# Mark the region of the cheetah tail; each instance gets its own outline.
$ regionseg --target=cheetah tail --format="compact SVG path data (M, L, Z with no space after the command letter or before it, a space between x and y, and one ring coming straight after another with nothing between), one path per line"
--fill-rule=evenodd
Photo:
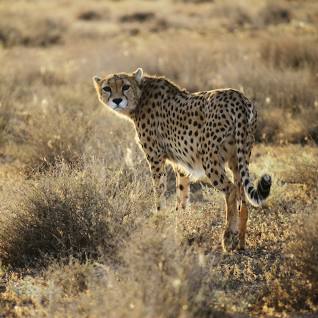
M267 174L264 174L260 179L257 184L257 188L255 189L252 184L251 181L247 179L243 181L244 191L246 196L248 200L253 206L257 207L261 205L266 200L270 193L271 185L272 181L271 180L271 176Z
M237 150L238 166L244 190L246 197L251 204L256 207L260 206L266 199L269 196L272 182L271 176L267 174L263 175L258 182L256 190L250 178L247 164L244 152L244 148L245 142L244 144L245 135L241 128L236 127L236 138Z

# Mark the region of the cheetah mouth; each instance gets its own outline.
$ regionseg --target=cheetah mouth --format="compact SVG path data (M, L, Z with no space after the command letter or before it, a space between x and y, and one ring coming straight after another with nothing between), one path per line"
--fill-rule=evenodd
M119 111L120 110L124 110L128 105L127 106L127 101L123 101L119 104L116 104L111 101L106 104L113 110Z
M112 107L110 108L115 111L120 111L125 109L125 107L119 106L120 105Z
M108 108L109 108L114 111L116 111L121 109L123 108L119 105L115 105L107 104Z

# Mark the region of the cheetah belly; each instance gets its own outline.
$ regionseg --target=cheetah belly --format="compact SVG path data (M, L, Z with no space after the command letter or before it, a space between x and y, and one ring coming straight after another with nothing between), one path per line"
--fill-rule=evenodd
M191 180L195 181L200 180L206 177L206 175L201 163L202 162L198 162L193 165L193 167L191 167L188 165L181 162L177 162L176 164L178 168L182 171L187 175L189 175Z

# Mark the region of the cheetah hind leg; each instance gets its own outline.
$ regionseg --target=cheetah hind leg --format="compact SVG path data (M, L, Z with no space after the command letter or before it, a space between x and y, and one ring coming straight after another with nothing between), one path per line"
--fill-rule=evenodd
M242 187L240 175L237 166L236 156L230 158L229 162L229 167L233 174L234 180L235 186L236 184L237 198L237 207L239 214L239 249L244 251L245 247L245 240L247 224L248 216L248 211L246 203L245 195L243 187Z
M241 197L242 199L239 212L239 248L240 250L244 250L245 248L245 240L248 216L248 211L243 187L240 187L241 193Z
M219 161L219 163L217 166L209 162L209 158L206 157L203 164L206 174L210 180L211 184L218 190L225 194L225 202L226 222L222 240L223 251L231 251L237 248L239 241L238 219L237 198L237 186L230 181L226 174L223 163Z
M187 176L181 172L177 170L176 171L176 193L177 197L176 206L176 210L180 209L184 209L186 208L189 201L190 189L190 183L189 176Z

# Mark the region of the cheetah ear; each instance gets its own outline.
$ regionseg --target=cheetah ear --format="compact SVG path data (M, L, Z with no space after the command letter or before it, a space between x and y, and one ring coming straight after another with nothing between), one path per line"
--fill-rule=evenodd
M93 79L93 82L96 90L98 91L99 89L100 84L102 80L100 77L96 76L95 76L91 79Z
M143 72L142 68L138 68L133 74L138 84L140 84L142 80L143 76Z

